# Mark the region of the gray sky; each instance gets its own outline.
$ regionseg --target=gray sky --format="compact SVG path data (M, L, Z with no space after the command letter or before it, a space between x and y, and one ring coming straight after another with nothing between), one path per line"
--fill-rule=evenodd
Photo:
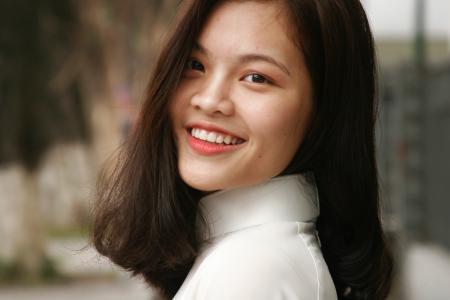
M385 36L412 37L414 28L414 7L416 0L362 0L366 9L368 15L374 32L376 36ZM432 36L446 36L450 41L450 0L425 0L426 6L426 29L428 34Z

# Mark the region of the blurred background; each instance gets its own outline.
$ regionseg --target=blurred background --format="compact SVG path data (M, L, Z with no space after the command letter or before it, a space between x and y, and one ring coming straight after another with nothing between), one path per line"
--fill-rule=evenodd
M0 4L0 300L81 299L157 299L156 295L137 278L132 278L97 255L88 245L89 210L95 197L95 178L104 161L111 157L132 125L144 93L150 70L161 41L174 14L177 0L77 0L51 1L2 0ZM450 299L450 175L450 0L364 0L364 4L375 34L380 70L380 114L378 136L379 164L384 208L383 219L398 262L393 292L390 299Z

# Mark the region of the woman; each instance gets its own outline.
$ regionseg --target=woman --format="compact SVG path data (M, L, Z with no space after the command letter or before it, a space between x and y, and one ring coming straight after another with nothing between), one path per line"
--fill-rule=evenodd
M378 187L374 145L375 101L375 69L373 40L363 8L358 0L232 1L195 0L183 2L175 29L160 56L135 130L115 172L104 180L100 188L100 201L95 212L92 240L99 252L135 275L141 275L166 298L185 299L385 299L390 288L392 263L380 223Z

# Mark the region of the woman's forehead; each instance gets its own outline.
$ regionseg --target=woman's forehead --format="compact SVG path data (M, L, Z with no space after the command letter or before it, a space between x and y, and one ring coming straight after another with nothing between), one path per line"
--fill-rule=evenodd
M205 24L198 38L197 42L203 49L207 49L213 56L224 57L238 55L242 56L251 53L258 53L280 57L286 60L290 60L294 59L293 55L298 57L298 50L287 32L284 9L279 1L270 2L264 1L226 1L218 6L212 13Z
M288 18L285 7L280 1L225 1L220 3L211 13L206 22L203 28L203 32L210 30L214 26L226 26L231 30L243 31L243 26L248 27L246 31L257 35L266 33L271 28L275 28L279 27L286 30L286 21Z

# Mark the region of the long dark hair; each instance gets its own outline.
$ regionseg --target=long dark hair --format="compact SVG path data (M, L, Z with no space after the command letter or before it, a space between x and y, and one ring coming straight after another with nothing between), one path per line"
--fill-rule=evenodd
M392 256L387 246L380 220L379 196L375 152L374 130L377 112L376 91L376 70L373 39L364 10L358 0L284 0L291 21L293 38L305 60L313 83L314 99L314 113L308 134L294 158L283 174L300 173L312 171L315 175L320 197L321 213L317 224L322 245L322 251L335 284L339 299L385 299L390 289L392 275ZM99 252L135 275L142 275L149 284L158 289L165 298L173 297L186 277L197 255L201 241L196 232L197 203L203 193L186 185L180 178L177 167L177 152L169 117L168 104L172 91L176 88L188 57L207 17L220 1L206 0L183 1L178 19L158 59L136 127L123 148L115 169L100 178L99 185L99 200L94 210L92 237L95 246Z

